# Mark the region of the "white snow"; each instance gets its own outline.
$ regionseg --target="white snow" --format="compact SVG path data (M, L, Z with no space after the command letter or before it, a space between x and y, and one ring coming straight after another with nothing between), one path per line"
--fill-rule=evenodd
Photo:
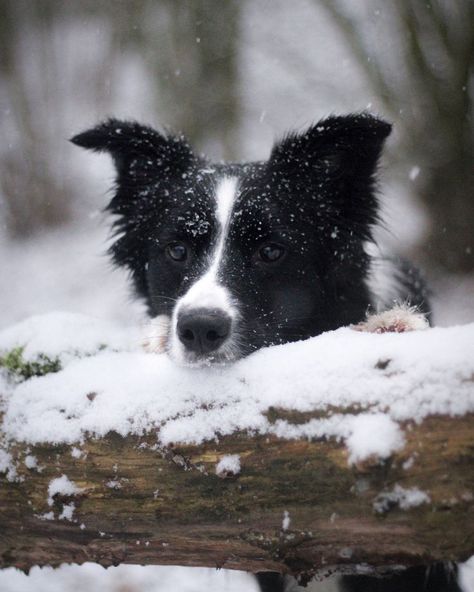
M73 521L73 514L75 509L75 505L72 501L70 504L67 504L63 505L63 508L61 514L57 517L61 520L64 520Z
M60 315L37 317L0 333L0 350L22 342L27 355L37 354L50 333L56 336L48 349L49 355L60 355L61 351L93 353L77 359L71 354L62 358L63 369L56 373L30 379L19 384L9 384L2 391L4 414L2 430L8 438L34 444L44 442L76 444L89 435L101 437L111 430L123 435L155 429L159 443L198 443L240 430L289 438L332 437L345 442L349 449L349 462L356 462L373 455L384 458L403 444L403 432L398 422L412 419L417 422L432 414L460 415L474 410L474 356L474 324L444 329L438 328L401 334L367 334L345 328L301 342L264 349L230 366L203 368L178 367L165 355L143 353L131 330L127 338L123 330L105 329L102 323L81 315ZM295 425L283 420L271 424L265 414L270 407L307 411L326 411L328 416ZM336 413L330 410L337 408L355 408L354 413ZM98 343L108 344L105 350L94 348ZM61 319L67 320L61 333Z
M403 510L407 510L425 503L430 503L430 496L416 487L410 488L405 488L396 483L392 491L384 492L378 495L373 504L374 510L378 513L383 513L389 510L392 506L396 506Z
M4 473L8 470L11 465L12 459L11 454L10 454L4 450L0 449L0 472Z
M22 357L26 360L35 360L40 353L52 358L69 359L74 356L92 354L112 344L114 348L123 350L129 345L131 336L125 329L118 325L77 313L53 312L48 314L32 316L13 326L5 329L0 334L0 351L10 350L19 347L23 347ZM138 329L135 337L138 341Z
M80 566L64 564L58 569L47 567L32 567L28 576L19 570L12 568L0 570L0 591L5 592L75 592L90 590L101 590L101 592L116 592L120 591L139 592L167 592L171 591L188 592L224 592L258 592L258 587L252 575L246 573L208 568L181 568L154 566L122 565L106 569L95 563L86 563Z
M367 458L373 455L383 458L389 457L392 452L404 446L404 438L401 430L398 424L387 415L383 414L370 414L364 413L352 418L351 433L345 441L350 451L349 462L353 463Z
M282 529L283 531L287 531L290 525L291 521L291 519L288 511L286 509L283 514L282 525Z
M17 474L15 465L12 458L11 454L4 449L0 448L0 473L5 473L7 480L12 481L17 480Z
M80 493L84 490L79 487L64 474L62 476L51 480L48 486L48 505L52 506L54 502L54 496L57 494L68 496L73 496ZM74 521L73 516L75 508L75 502L70 502L70 503L62 505L62 509L57 518L60 520ZM39 517L46 520L54 520L54 512L52 511L44 515Z
M414 507L418 506L422 504L430 502L430 498L427 493L422 491L415 487L413 488L405 489L398 485L394 486L394 491L399 497L399 504L400 508L405 510Z
M120 481L118 480L108 480L105 485L109 488L112 489L121 489L122 487L122 485Z
M408 470L414 465L415 461L415 456L413 455L405 461L402 465L402 467L404 470Z
M74 458L78 459L85 455L85 453L80 449L76 447L72 447L71 450L71 456Z
M459 571L459 576L458 580L461 588L464 592L474 592L474 555L466 562L460 566Z
M216 473L218 476L239 475L241 468L240 459L240 455L224 455L219 461L216 466Z
M37 515L35 516L41 520L45 520L50 521L54 520L54 513L53 511L49 511L51 512L44 513L40 515Z
M38 464L37 459L35 456L31 455L27 455L24 459L24 463L27 468L31 470L35 469L38 470Z
M62 476L51 480L48 486L48 505L53 505L53 501L54 495L59 494L69 496L76 495L84 491L79 487L64 474Z

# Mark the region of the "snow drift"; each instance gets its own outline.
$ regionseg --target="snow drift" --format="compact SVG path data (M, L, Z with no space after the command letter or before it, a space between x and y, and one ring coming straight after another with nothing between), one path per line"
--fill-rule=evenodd
M432 414L459 415L474 411L474 324L446 329L437 328L402 334L364 334L345 328L304 341L264 349L230 366L194 369L176 366L166 355L147 354L140 350L140 338L135 330L126 331L83 315L54 313L29 319L0 333L0 355L20 347L23 361L33 361L41 355L59 360L59 371L17 382L4 368L1 391L4 414L2 431L6 438L29 443L79 443L87 437L100 437L113 430L124 436L155 430L159 443L198 443L240 430L259 434L272 433L282 438L313 438L332 437L346 441L351 463L373 455L385 457L403 445L403 421L420 421ZM272 425L265 413L272 407L302 411L321 411L322 417L297 425L281 420Z

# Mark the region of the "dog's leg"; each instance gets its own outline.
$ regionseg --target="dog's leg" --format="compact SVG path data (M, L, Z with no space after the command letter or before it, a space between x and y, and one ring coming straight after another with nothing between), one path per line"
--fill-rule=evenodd
M276 572L258 572L256 576L261 592L336 592L337 584L334 579L321 582L321 581L314 579L309 582L306 586L301 586L293 576L286 575L282 575Z
M262 572L255 574L260 587L261 592L284 592L285 586L284 582L284 578L281 574L274 572Z
M279 573L275 572L260 572L256 574L256 578L260 587L261 592L285 592L285 577Z
M417 308L406 305L397 305L392 308L383 312L369 315L365 321L351 327L355 330L363 332L379 333L392 332L400 333L409 331L425 329L429 327L429 323L425 315L417 310Z
M429 567L421 566L409 568L403 572L386 577L378 577L365 575L343 576L340 589L341 592L462 592L457 582L457 569L455 565L439 563Z

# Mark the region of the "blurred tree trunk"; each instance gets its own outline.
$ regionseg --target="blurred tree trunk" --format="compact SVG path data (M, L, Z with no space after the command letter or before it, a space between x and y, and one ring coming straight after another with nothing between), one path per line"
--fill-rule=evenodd
M402 0L390 4L370 3L366 6L377 7L378 19L371 23L349 10L350 4L344 1L318 0L345 38L375 92L402 131L402 152L407 163L411 162L420 167L420 173L415 186L418 195L429 214L429 230L420 248L421 258L436 271L458 273L474 273L474 122L473 118L474 90L472 80L474 72L474 2L470 0L459 0L455 3L444 0L420 2L416 0ZM382 33L383 47L379 47L371 36L370 26Z
M80 197L80 191L71 175L71 164L64 156L71 112L78 126L90 124L94 119L117 113L118 96L126 96L128 117L140 117L140 110L132 98L149 92L151 109L159 115L159 123L186 134L199 150L207 149L217 158L234 158L239 117L238 72L237 57L241 2L231 0L217 4L211 0L134 0L84 0L79 3L67 3L60 0L3 0L0 4L0 102L3 113L0 122L3 144L0 148L0 198L10 236L21 238L41 229L54 227L71 219L73 199Z
M0 190L6 214L7 227L13 236L26 236L38 228L55 226L69 220L71 212L70 203L65 197L60 182L60 175L55 174L55 165L48 150L48 139L43 133L44 119L35 116L35 99L44 89L36 86L34 95L31 91L33 81L28 79L29 69L24 67L33 51L45 66L45 76L50 58L48 54L48 37L44 33L51 28L53 16L47 3L42 6L35 2L29 3L19 0L3 0L0 4L0 59L1 102L3 109L3 146L0 153ZM24 43L29 38L31 43Z
M242 3L234 0L219 3L218 8L213 0L188 0L179 4L172 0L167 0L171 11L172 35L171 49L174 53L174 58L159 67L168 69L169 77L175 83L168 85L169 101L179 100L180 107L174 124L191 138L192 142L203 147L207 144L220 158L233 159L236 155L236 135L239 117L238 65L237 61L239 37L238 33L239 13Z
M234 159L236 155L236 145L240 111L238 75L239 27L242 2L238 0L230 0L218 4L213 0L162 0L158 2L144 0L138 3L123 3L115 19L117 50L137 51L154 75L155 112L166 114L166 120L161 122L173 130L184 133L199 150L209 150L214 158Z
M474 154L471 150L471 155L466 155L458 160L449 160L430 172L430 176L422 185L420 189L420 197L429 209L431 219L429 231L423 246L427 260L433 260L443 270L462 273L474 273Z

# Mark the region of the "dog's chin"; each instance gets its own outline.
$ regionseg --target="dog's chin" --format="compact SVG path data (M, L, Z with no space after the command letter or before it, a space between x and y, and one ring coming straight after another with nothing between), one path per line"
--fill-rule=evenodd
M229 365L240 359L238 357L220 354L218 352L213 355L199 356L192 354L187 354L185 353L178 356L172 354L172 352L168 352L170 358L177 364L184 367L191 368L221 367Z
M182 366L190 368L222 367L230 365L238 359L236 358L231 359L227 357L215 355L216 356L197 357L193 357L190 359L186 359L179 362Z
M223 347L215 352L208 354L197 354L194 352L185 350L180 344L171 343L167 349L168 355L173 362L182 367L195 368L218 367L223 367L232 364L242 357L241 353L233 348Z

